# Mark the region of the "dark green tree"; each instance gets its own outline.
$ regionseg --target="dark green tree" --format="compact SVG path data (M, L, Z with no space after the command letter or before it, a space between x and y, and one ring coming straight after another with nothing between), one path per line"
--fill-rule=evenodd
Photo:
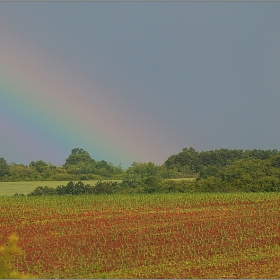
M95 194L113 194L118 192L120 187L118 183L116 182L109 181L105 182L99 181L92 189L92 193Z
M127 170L127 176L125 176L129 179L135 180L139 180L147 177L148 176L155 176L160 174L160 167L151 162L145 163L138 162L134 162L131 167L130 166Z
M28 194L28 196L43 196L56 195L56 193L55 189L47 186L44 187L40 186L35 189L35 190Z
M0 178L4 178L2 177L10 175L10 170L9 166L6 161L2 156L0 159Z
M74 165L79 164L77 163L82 162L86 164L90 164L94 162L94 161L91 157L88 152L80 148L75 148L71 150L71 154L69 156L66 160L65 166Z
M42 160L38 160L40 161L32 161L29 165L29 167L33 167L38 173L43 173L48 168L48 164L44 161Z

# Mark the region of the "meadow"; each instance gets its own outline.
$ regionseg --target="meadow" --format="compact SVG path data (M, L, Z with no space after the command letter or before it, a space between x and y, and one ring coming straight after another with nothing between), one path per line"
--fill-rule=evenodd
M226 194L216 193L195 194L174 194L100 195L25 197L0 197L0 245L4 244L12 233L16 233L20 240L19 245L26 254L17 257L16 266L17 270L41 278L280 278L280 228L279 217L280 195L276 193L238 193Z

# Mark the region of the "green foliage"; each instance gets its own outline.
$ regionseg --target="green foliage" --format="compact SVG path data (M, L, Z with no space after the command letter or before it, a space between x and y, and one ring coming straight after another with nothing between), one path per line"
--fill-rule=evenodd
M159 175L160 171L160 167L151 162L145 163L138 162L134 162L131 167L128 168L126 172L126 177L127 179L136 180L140 180L148 176L154 176Z
M220 169L216 166L208 166L204 168L203 168L201 172L199 173L199 177L202 178L206 179L207 178L212 176L216 176L218 174L219 170Z
M141 182L140 181L127 178L125 178L120 184L121 188L125 190L128 189L135 189L141 185Z
M118 183L116 182L108 181L110 182L105 182L99 181L96 185L92 186L89 184L85 184L81 181L75 182L71 181L66 185L62 185L55 188L47 187L37 187L35 190L28 194L28 196L41 196L48 195L46 196L53 195L73 195L94 194L113 194L118 192L120 188Z
M200 171L199 170L198 165L199 167L199 154L195 149L191 147L190 149L184 148L179 154L170 156L166 161L164 164L168 169L173 169L177 170L178 173L189 174L194 174Z
M108 178L113 179L115 178L122 179L125 172L120 164L116 167L112 163L108 163L104 160L96 161L92 159L88 152L80 148L74 148L68 158L67 158L64 166L56 166L50 163L48 165L44 160L33 161L27 166L14 163L8 164L4 158L0 158L0 181L41 181L50 180L54 181L61 180L59 181L71 180L75 181L82 180L100 180Z
M10 171L9 166L6 161L2 156L0 159L0 179L10 174Z
M27 278L31 278L31 276L30 275L26 275L15 270L13 264L17 255L22 255L23 251L18 247L18 242L19 238L14 234L12 235L11 235L6 246L0 247L0 278L3 279L14 279Z
M12 196L19 197L26 196L22 193L18 194L19 193L16 193Z
M75 183L72 181L70 181L66 186L64 189L65 190L65 194L69 194L76 195L84 194L88 192L88 188L91 186L87 184L86 185L82 182L80 181L76 183ZM57 188L56 191L57 193Z
M280 168L280 154L277 154L272 156L271 155L270 160L272 167L276 168Z
M140 180L134 180L126 179L121 182L105 181L98 181L95 185L85 184L81 181L74 183L76 182L71 181L64 185L57 186L56 188L46 187L48 186L43 187L39 186L35 190L28 194L28 196L39 196L62 195L76 195L91 194L95 195L106 194L119 194L144 193L148 194L153 193L160 193L183 192L195 192L194 183L183 180L179 181L165 180L158 176L148 176ZM13 196L20 196L18 193Z
M158 192L160 188L163 181L163 174L168 170L164 167L158 166L151 162L145 163L134 162L131 167L128 168L126 174L125 178L120 185L123 190L128 192L129 188L131 193L133 191L139 193L151 193Z
M72 149L71 153L66 160L65 167L68 174L73 174L80 177L76 179L84 180L95 179L99 179L95 176L99 176L100 179L105 178L110 178L114 176L114 175L118 175L123 174L123 170L121 164L115 167L112 163L108 163L104 160L96 161L92 159L88 152L80 148Z
M28 194L28 196L38 196L49 195L47 196L51 195L55 195L56 193L55 189L47 186L43 187L42 186L38 186L34 191Z
M65 166L66 165L75 165L80 162L86 163L87 164L93 162L93 160L87 151L84 150L80 148L75 148L71 150L71 154L69 156L66 160Z
M45 170L46 172L46 170L48 166L48 164L42 160L41 160L34 162L33 160L30 164L29 167L33 167L38 173L43 173Z
M42 187L38 187L32 192L27 195L30 196L41 196L48 195L46 196L53 195L64 195L68 194L73 195L77 195L89 193L90 185L88 184L85 185L84 183L80 181L76 183L75 183L72 181L70 181L66 186L62 185L55 188L47 187L48 186Z
M194 148L185 148L179 154L170 156L164 164L168 170L177 170L178 173L185 174L199 174L199 177L205 179L211 176L216 176L218 171L223 168L229 166L238 160L242 159L246 160L255 159L265 160L272 156L280 156L280 153L276 150L256 150L258 149L242 151L244 150L237 150L223 149L208 151L197 152Z
M160 189L162 181L163 181L161 177L155 175L151 175L149 176L148 176L142 180L142 183L144 187L144 192L147 193L151 193L158 192L159 188Z
M188 181L184 180L177 181L173 180L169 180L167 181L163 181L158 191L161 193L191 193L196 192L196 190L193 182Z
M118 183L116 182L108 181L110 182L104 182L100 181L92 188L91 189L91 193L94 194L114 194L119 192L120 188Z
M197 180L195 184L197 190L202 191L217 192L215 191L228 192L238 191L249 192L280 192L280 168L276 167L278 166L279 155L275 155L267 159L243 159L237 160L232 164L226 167L221 168L217 173L216 169L214 176L204 176L203 172Z
M178 192L193 191L210 192L226 192L243 191L247 192L258 191L265 191L267 192L280 190L280 153L276 150L236 150L222 149L211 151L205 151L199 152L192 148L184 148L179 154L170 156L162 166L158 166L151 162L146 163L134 162L127 170L123 170L121 164L116 166L103 160L99 161L92 159L88 152L80 148L72 149L71 153L67 159L64 166L55 166L42 160L37 161L33 161L27 166L20 164L7 164L4 158L0 158L0 180L5 181L16 181L31 180L35 181L56 180L71 181L65 186L58 186L57 188L39 187L29 194L37 196L46 195L60 195L67 194L76 195L89 193L94 194L131 193ZM172 178L186 178L189 177L197 178L196 184L176 183L167 183L163 179ZM73 183L73 181L80 181L82 180L101 180L95 186L85 185L81 182ZM124 180L120 183L101 181L104 179L115 179Z

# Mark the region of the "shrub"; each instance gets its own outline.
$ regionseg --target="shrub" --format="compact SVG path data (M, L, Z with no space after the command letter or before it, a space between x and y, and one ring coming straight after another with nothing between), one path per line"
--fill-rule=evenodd
M30 196L36 196L51 195L55 195L56 193L55 189L47 186L44 187L40 186L38 187L32 192L27 195Z
M63 195L67 194L76 195L87 194L91 192L91 188L93 188L88 184L85 185L82 181L75 183L72 181L71 181L65 186L58 186L55 190L57 195Z
M108 181L110 182L105 182L99 181L93 188L92 186L91 193L96 194L111 194L118 193L120 189L119 184L116 182Z
M22 255L23 251L18 247L18 242L19 238L14 234L12 235L11 235L8 241L8 245L4 246L0 248L0 278L3 279L11 279L18 278L16 279L23 278L33 278L29 275L26 275L15 270L14 269L13 263L16 255Z

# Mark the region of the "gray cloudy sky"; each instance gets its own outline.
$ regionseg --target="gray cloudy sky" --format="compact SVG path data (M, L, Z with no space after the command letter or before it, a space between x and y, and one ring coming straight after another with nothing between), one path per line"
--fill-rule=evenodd
M43 53L63 62L62 67L78 71L105 90L100 92L100 98L109 106L101 110L116 110L123 119L130 120L123 124L124 142L132 148L128 134L138 130L141 134L138 145L146 149L147 155L140 159L141 150L135 152L135 160L151 161L161 164L171 155L180 152L182 148L191 146L198 150L206 150L223 148L236 149L280 149L280 31L280 2L69 2L12 2L0 2L0 38L15 38L21 42L25 40L43 55L34 58L43 67L48 63L49 59L44 60ZM117 158L101 152L106 149L100 144L100 154L91 150L87 143L76 143L99 159L130 164L128 158ZM69 153L72 142L68 144L65 139L65 151L47 159L55 163L61 163ZM24 162L25 158L8 153L4 142L0 150L8 161ZM11 133L4 125L1 129L1 134ZM158 151L153 153L154 148L149 142L157 143ZM78 83L82 83L77 74L71 78ZM20 148L19 143L14 146L15 151ZM126 153L125 148L120 148L121 153ZM108 147L114 145L112 140Z

